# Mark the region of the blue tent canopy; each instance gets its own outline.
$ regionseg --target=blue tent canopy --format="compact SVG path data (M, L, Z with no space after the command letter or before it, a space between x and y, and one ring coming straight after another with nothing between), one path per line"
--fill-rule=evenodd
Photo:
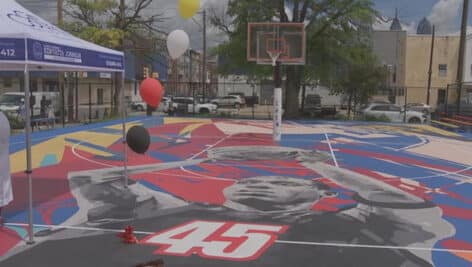
M0 12L0 71L20 71L24 72L25 95L30 95L29 81L30 71L83 71L114 72L121 73L121 89L124 83L124 53L99 46L76 37L58 28L30 12L13 0L2 0ZM26 158L27 163L25 167L28 178L29 206L29 226L28 231L29 237L28 244L34 243L33 226L33 207L32 166L31 137L30 98L25 96L25 106L26 111L25 126ZM126 130L125 125L126 112L123 103L124 96L121 90L122 126L123 141L125 138ZM124 186L127 186L127 150L125 142L123 148L124 158L123 162Z
M97 71L120 72L124 70L124 53L99 46L76 37L60 29L30 12L13 0L2 0L2 8L0 11L0 22L2 26L0 29L0 70L23 70L26 63L30 70L71 71Z

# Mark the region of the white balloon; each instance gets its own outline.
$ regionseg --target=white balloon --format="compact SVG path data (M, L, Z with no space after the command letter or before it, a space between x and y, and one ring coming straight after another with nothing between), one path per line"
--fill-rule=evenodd
M172 59L176 59L180 57L186 52L189 47L189 43L190 43L189 37L185 31L181 30L175 30L168 35L167 41L167 45L168 51Z

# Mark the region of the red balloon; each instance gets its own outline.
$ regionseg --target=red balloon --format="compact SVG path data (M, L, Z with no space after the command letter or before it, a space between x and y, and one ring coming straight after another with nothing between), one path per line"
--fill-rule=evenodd
M157 79L151 78L145 78L147 79L143 80L140 86L140 93L141 97L143 100L145 102L150 106L154 108L158 107L162 99L164 92L163 86L162 85Z

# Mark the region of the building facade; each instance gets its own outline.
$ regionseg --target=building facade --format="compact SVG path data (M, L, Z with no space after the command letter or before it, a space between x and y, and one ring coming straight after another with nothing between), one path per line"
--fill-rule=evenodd
M202 86L203 78L203 56L201 52L189 49L183 56L175 60L169 59L168 79L165 85L166 87L166 94L174 96L195 96L195 97L208 99L216 96L218 90L217 86L218 82L217 67L217 63L215 59L211 58L207 58L206 62L205 85Z
M460 40L459 36L439 36L435 38L431 78L430 104L433 108L446 103L453 103L457 95L455 90L447 89L456 83ZM432 35L414 35L407 37L406 48L405 81L405 86L408 90L408 100L412 103L427 103L427 93L429 73L429 68L432 38Z
M464 67L464 82L465 82L461 96L461 102L464 104L468 105L472 105L472 35L467 35L466 51Z
M373 36L373 50L380 62L387 70L388 75L385 86L384 95L392 102L402 105L406 103L428 103L428 95L429 67L430 66L432 37L429 23L425 18L419 26L417 34L409 34L405 31L401 30L379 31L374 31ZM434 47L432 60L431 85L430 90L429 103L433 108L445 103L452 103L457 95L455 90L447 90L454 85L456 81L460 40L459 36L435 36Z

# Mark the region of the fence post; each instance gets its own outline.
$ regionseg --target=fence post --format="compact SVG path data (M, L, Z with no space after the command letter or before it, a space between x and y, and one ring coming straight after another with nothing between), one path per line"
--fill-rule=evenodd
M407 118L406 113L407 115L407 110L408 94L408 88L404 88L404 98L405 96L404 103L404 123L406 123Z
M444 111L446 116L447 118L448 116L448 106L449 90L449 85L450 87L449 83L446 88L446 92L445 107Z
M90 82L89 85L88 91L89 101L89 123L92 123L92 101L91 103L92 87Z

